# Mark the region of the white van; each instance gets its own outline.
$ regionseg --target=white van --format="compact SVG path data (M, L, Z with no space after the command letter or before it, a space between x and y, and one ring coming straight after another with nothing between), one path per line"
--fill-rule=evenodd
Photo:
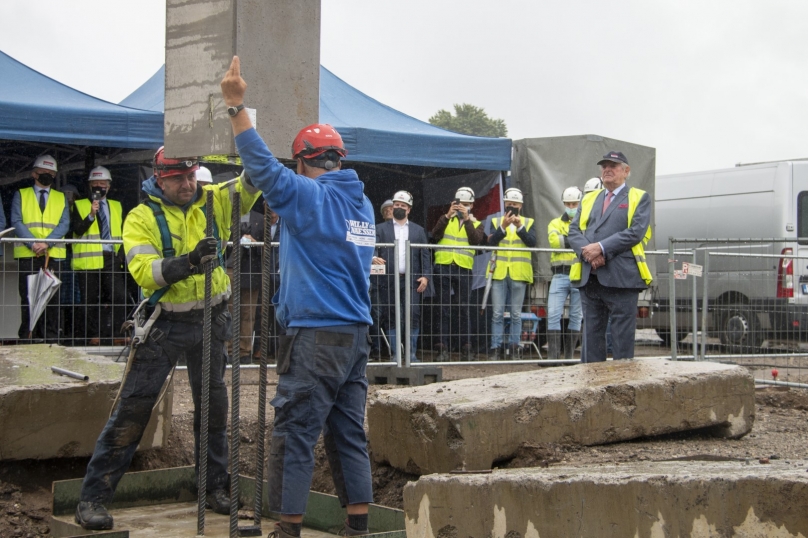
M738 238L763 239L794 239L786 242L711 243L706 241L684 244L677 244L677 248L697 248L697 263L704 264L704 251L746 254L750 257L727 257L711 256L709 261L708 330L715 335L733 352L746 352L758 349L767 340L808 341L808 260L779 258L783 255L808 254L808 241L797 241L797 237L808 238L808 159L737 166L729 169L660 176L656 177L656 226L657 248L664 249L669 237L713 239ZM653 317L638 321L638 327L654 327L665 341L670 338L668 265L659 262L652 301ZM692 331L692 285L697 285L698 324L701 325L702 280L691 278L676 281L677 339ZM677 255L677 270L690 257Z

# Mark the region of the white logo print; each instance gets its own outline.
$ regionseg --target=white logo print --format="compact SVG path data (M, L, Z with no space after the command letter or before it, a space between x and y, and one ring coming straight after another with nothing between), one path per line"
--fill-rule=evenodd
M364 221L345 219L347 229L346 236L346 240L360 246L375 247L375 224Z

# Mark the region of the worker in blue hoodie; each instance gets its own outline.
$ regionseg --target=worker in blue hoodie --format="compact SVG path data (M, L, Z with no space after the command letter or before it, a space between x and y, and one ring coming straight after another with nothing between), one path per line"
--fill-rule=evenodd
M337 494L348 515L343 533L348 536L368 534L368 505L372 500L372 484L366 437L363 425L368 384L365 373L370 345L368 330L371 324L369 288L370 269L375 245L374 211L354 170L341 170L341 159L347 155L340 135L329 125L315 124L302 129L293 142L292 153L296 163L296 172L284 166L273 155L253 127L244 109L245 81L241 78L239 57L235 57L221 84L224 101L230 114L236 145L252 184L263 192L265 200L281 218L280 266L281 282L275 302L278 321L286 328L276 357L279 382L272 403L275 413L267 475L270 511L279 512L281 520L270 535L280 538L299 537L314 468L314 448L322 431Z

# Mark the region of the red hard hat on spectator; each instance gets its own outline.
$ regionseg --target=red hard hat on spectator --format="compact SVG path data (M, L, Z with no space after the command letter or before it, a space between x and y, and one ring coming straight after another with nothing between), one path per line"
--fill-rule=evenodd
M166 158L164 154L164 147L160 147L154 156L153 165L155 177L162 178L184 174L196 171L199 167L198 160L189 158L187 159L174 159Z
M339 134L331 125L325 124L312 124L302 129L295 138L292 145L292 154L295 159L299 157L309 159L314 158L324 153L329 150L333 150L343 158L347 155L342 138Z

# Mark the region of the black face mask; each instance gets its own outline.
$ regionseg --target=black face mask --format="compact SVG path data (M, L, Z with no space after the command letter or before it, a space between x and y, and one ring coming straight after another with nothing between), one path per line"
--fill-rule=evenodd
M39 174L37 177L37 181L42 185L47 187L53 184L55 177L49 174Z
M393 215L394 219L398 220L402 220L406 218L407 214L406 215L406 210L402 208L394 208L393 211Z

